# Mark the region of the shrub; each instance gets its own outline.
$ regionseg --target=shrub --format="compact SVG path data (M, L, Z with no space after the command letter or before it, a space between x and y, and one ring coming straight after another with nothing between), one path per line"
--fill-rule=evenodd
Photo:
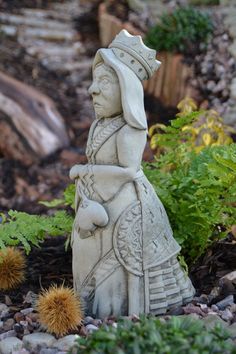
M192 132L197 127L193 123L200 120L210 112L199 112L182 113L167 127L162 125L163 134L157 133L152 143L156 142L159 148L155 162L144 166L145 173L157 192L165 207L173 229L174 236L182 247L182 252L188 264L192 263L212 242L224 237L230 230L236 219L236 144L233 144L226 133L220 132L221 141L229 145L218 145L209 133L203 133L209 135L205 141L208 145L198 145L198 138L193 145ZM214 133L214 123L212 127ZM223 131L224 126L220 127Z
M105 326L94 332L87 338L79 338L77 342L77 351L73 349L73 353L88 354L134 354L138 353L161 354L183 354L199 354L203 353L208 354L213 353L236 354L235 345L225 340L230 337L222 328L218 326L206 332L203 323L199 320L195 320L188 318L173 317L165 323L154 317L147 318L143 317L137 324L127 320L119 321L117 329L111 326Z
M161 18L160 23L157 24L149 30L146 36L145 43L151 47L158 51L165 51L176 52L194 55L200 48L206 44L209 37L213 30L213 25L209 15L191 7L179 7L171 14L164 14Z
M193 5L206 5L204 6L209 5L218 5L220 4L219 0L190 0L190 4Z

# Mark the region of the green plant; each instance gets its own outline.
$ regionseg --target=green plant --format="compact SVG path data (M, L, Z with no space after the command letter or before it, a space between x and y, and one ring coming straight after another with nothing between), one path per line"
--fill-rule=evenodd
M140 321L135 323L127 320L122 320L118 322L117 328L110 326L104 326L97 331L93 332L88 338L79 338L77 341L77 352L74 348L72 353L89 354L139 354L143 353L154 354L204 354L218 353L231 354L235 354L236 350L234 344L226 340L230 336L218 325L213 329L206 331L203 324L200 320L195 320L188 318L173 317L165 323L154 317L142 317Z
M27 254L31 249L31 245L39 246L39 245L47 235L54 236L69 235L71 232L73 221L73 217L64 210L56 211L54 215L48 216L31 215L24 212L21 212L10 210L7 217L2 214L2 222L0 225L0 249L9 246L15 246L19 244L22 244ZM68 206L74 207L74 199L75 185L69 185L64 192L64 197L61 199L57 199L50 202L41 202L45 205L51 207L63 206L62 207Z
M188 112L184 117L183 112L176 119L172 121L170 126L162 126L163 133L155 133L155 141L159 148L155 163L144 165L144 171L166 208L173 230L175 237L182 247L182 254L189 265L214 241L224 237L235 223L236 217L236 144L230 143L230 139L224 141L229 145L211 145L203 146L199 151L193 143L191 129L184 129L195 124L206 112L201 111L195 112Z
M219 0L190 0L190 4L193 5L218 5L220 4Z
M170 14L164 14L161 18L160 23L157 24L149 30L146 36L145 42L148 46L153 48L158 51L165 51L176 52L194 55L200 48L206 44L213 29L212 21L208 14L202 12L192 7L179 7Z

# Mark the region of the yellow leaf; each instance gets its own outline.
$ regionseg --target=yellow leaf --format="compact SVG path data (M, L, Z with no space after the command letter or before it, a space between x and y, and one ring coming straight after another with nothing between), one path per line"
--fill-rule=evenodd
M190 113L196 110L197 110L197 106L195 102L192 98L188 97L186 97L182 100L181 100L177 106L177 107L181 113L186 114Z
M210 144L212 140L211 135L207 133L204 133L202 136L203 143L207 146L210 145Z

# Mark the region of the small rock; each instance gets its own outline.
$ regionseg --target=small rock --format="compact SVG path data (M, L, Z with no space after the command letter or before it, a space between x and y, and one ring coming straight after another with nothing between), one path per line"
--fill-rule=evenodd
M88 331L86 327L84 326L82 326L79 331L79 335L83 337L86 337L88 335Z
M2 340L1 339L0 346L0 350L1 354L12 354L13 350L19 350L22 348L23 344L23 342L19 339L15 337L9 337Z
M12 303L11 298L7 295L5 295L5 304L8 306L12 305Z
M212 310L218 313L219 311L219 309L214 303L211 307Z
M3 329L6 331L8 331L12 330L15 323L14 319L12 318L10 318L6 320L3 325Z
M13 354L30 354L30 352L24 348L23 348L19 350L16 350L15 352L15 350L11 353Z
M31 291L29 291L26 295L24 299L24 303L23 301L24 304L29 304L33 306L35 306L38 298L38 295Z
M76 335L68 335L58 340L58 341L52 345L60 350L64 351L68 351L75 345L75 341L79 338L79 336L75 334Z
M183 307L184 314L188 315L191 314L196 314L201 316L204 317L206 316L206 314L200 307L196 306L195 306L190 303L191 304L187 304L189 305Z
M27 315L33 312L34 310L35 309L31 307L29 308L23 309L20 311L23 315Z
M100 327L102 324L102 320L100 319L94 319L92 323L94 325L98 327Z
M117 322L114 322L112 325L112 327L117 328L118 326Z
M83 323L85 326L89 324L92 324L94 320L91 316L86 316L83 321Z
M23 337L23 342L27 348L32 349L36 348L39 345L44 345L50 347L53 345L56 340L55 337L49 334L45 333L31 333L33 334L28 334Z
M171 316L175 315L174 316L182 315L184 314L184 310L183 310L182 306L177 307L173 308L168 311L168 315L173 315Z
M22 336L24 333L24 328L21 324L17 323L16 323L13 328L17 334L18 335Z
M39 318L39 314L38 313L34 313L32 312L28 314L27 317L31 319L32 322L37 322Z
M226 309L220 313L222 319L226 321L231 321L233 319L233 315L229 309L228 308Z
M212 80L208 81L208 82L206 86L209 91L212 91L215 87L216 85L214 81Z
M236 338L236 323L234 323L228 327L227 330L230 334L231 338L234 339Z
M214 298L219 296L220 295L221 287L215 287L211 290L210 294L210 298Z
M93 325L94 324L89 324L85 326L87 327L86 328L89 334L90 333L91 333L98 330L98 327Z
M57 354L58 352L59 351L55 348L42 348L39 352L39 354Z
M208 316L202 319L204 322L206 328L208 329L212 329L218 324L220 324L224 328L228 326L227 322L226 322L219 317L218 315L214 314L208 314Z
M228 306L232 305L234 302L234 296L232 295L230 295L228 296L224 299L220 301L215 304L220 310L223 310Z
M236 304L235 303L231 305L230 308L229 308L232 313L235 313L236 311Z
M16 332L14 330L10 330L10 331L2 333L1 335L0 333L0 341L1 341L6 338L11 337L16 337Z
M25 328L29 327L28 326L28 322L26 321L20 321L20 325L21 325Z
M18 312L16 312L14 316L14 320L18 323L20 323L21 320L22 322L25 318L25 317L22 313Z
M9 309L7 305L2 303L0 303L0 319L4 318L9 312Z

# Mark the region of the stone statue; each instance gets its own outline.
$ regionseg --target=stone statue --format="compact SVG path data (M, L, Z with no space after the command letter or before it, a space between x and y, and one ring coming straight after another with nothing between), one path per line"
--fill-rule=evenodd
M87 165L74 165L70 172L70 177L76 181L76 214L72 234L73 266L74 287L84 301L86 314L97 316L101 318L111 315L121 315L145 313L164 314L168 308L188 302L192 299L194 292L191 282L182 270L176 258L181 248L172 236L172 231L164 208L147 179L142 172L141 161L146 142L147 126L144 108L142 80L150 78L160 64L155 58L155 52L144 45L140 36L132 36L123 29L116 37L107 49L100 49L96 54L93 65L93 82L88 91L92 96L96 119L91 126L88 139L86 153L88 160Z

